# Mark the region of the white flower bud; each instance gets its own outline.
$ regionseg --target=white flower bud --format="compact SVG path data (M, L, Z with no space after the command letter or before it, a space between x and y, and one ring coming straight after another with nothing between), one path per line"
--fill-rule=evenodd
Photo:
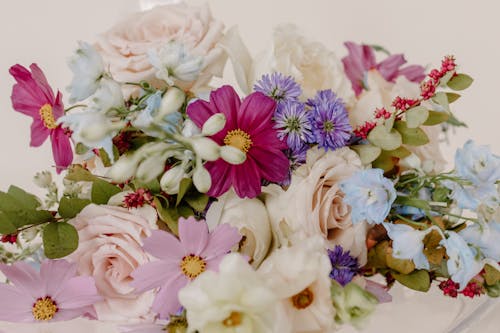
M182 135L185 137L192 137L201 133L200 129L197 126L192 120L188 119L187 118L184 122L184 125L182 131Z
M181 89L174 87L170 87L165 94L162 99L160 106L159 111L156 117L158 119L162 119L169 114L177 111L181 108L185 101L185 93Z
M109 121L104 122L100 122L88 123L86 127L81 130L80 135L83 140L94 142L98 142L104 139L111 133L122 128L125 124L125 122L119 122L113 123Z
M225 160L227 162L234 165L242 164L246 159L246 154L242 151L237 148L236 148L232 146L227 145L220 147L220 154L221 158Z
M34 177L33 182L34 180L35 185L41 188L48 188L52 183L52 176L50 172L48 171L41 171L43 172L38 172Z
M173 194L177 194L179 190L179 185L182 179L184 178L185 174L184 165L177 165L164 173L160 181L160 185L163 191L164 191L168 194L172 195Z
M214 141L208 138L202 137L198 137L200 138L195 138L191 140L195 153L204 160L209 161L213 161L217 160L220 156L220 148L218 144Z
M417 155L413 153L408 156L404 158L400 161L400 166L406 169L415 169L420 170L422 166L421 160L420 159Z
M211 181L211 177L209 173L206 168L201 165L200 165L195 168L193 175L193 183L197 190L202 193L207 193L210 188L212 183Z
M160 175L164 171L166 159L165 153L161 155L154 155L147 158L142 162L140 164L138 168L136 173L136 177L142 181L147 183Z
M138 166L139 160L134 153L134 155L125 155L121 156L117 162L113 164L106 174L106 178L107 177L111 178L114 182L122 183L134 176Z
M206 136L210 136L215 134L222 130L224 127L226 123L226 118L224 114L222 113L218 113L213 115L209 118L207 120L203 125L202 130L202 134Z

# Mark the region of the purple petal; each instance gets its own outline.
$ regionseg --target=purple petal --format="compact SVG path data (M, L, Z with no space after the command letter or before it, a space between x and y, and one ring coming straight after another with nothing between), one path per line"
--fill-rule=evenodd
M129 284L138 292L141 293L145 291L160 287L164 285L166 280L167 281L181 272L179 265L180 261L176 263L160 260L158 261L150 262L140 266L131 273L134 280Z
M253 147L251 158L254 159L260 171L261 177L269 181L275 182L279 182L283 181L286 177L288 173L290 164L289 160L282 151L274 149L263 149L259 147Z
M53 296L58 305L58 307L65 310L72 309L76 309L80 308L81 314L87 312L83 308L98 302L102 301L102 297L98 295L98 292L96 288L94 279L91 277L83 276L79 276L71 279L60 285L58 292Z
M44 123L39 119L34 119L31 125L31 137L30 146L33 147L38 147L42 145L50 134L50 130L49 129L45 127Z
M70 263L65 260L46 260L42 262L40 269L40 275L41 281L45 282L45 287L44 296L50 296L54 298L57 293L60 292L60 288L66 284L70 279L76 276L77 269L77 265L74 263Z
M406 77L409 81L419 83L424 80L425 76L425 68L419 65L410 65L400 69L398 73L398 76L402 75Z
M30 295L35 299L41 296L40 293L45 291L40 291L41 284L40 277L38 273L31 266L26 263L22 262L18 262L12 265L0 264L0 269L6 277L9 280L20 290L24 291L26 294Z
M231 177L230 177L232 166L223 160L220 159L214 162L209 162L205 164L205 166L209 172L211 176L212 181L212 185L210 189L207 193L210 196L214 197L218 197L228 191L231 186Z
M145 239L143 247L145 251L146 251L155 257L161 259L174 263L178 263L186 254L180 242L176 237L169 233L165 231L161 230L153 230L151 236Z
M73 153L69 137L65 133L63 129L60 126L51 132L51 138L52 148L54 160L56 164L56 169L57 173L59 173L68 167L72 163L73 159Z
M35 320L32 314L32 307L34 302L37 297L33 297L26 293L21 288L12 286L5 284L0 284L0 320L15 322L30 322Z
M210 237L206 248L203 252L202 256L206 258L207 261L212 260L212 259L223 255L230 252L231 248L237 244L238 244L242 237L239 232L237 228L233 227L228 224L222 224L217 226L214 231L210 233Z
M234 88L228 85L226 85L216 90L211 92L210 97L210 104L214 106L218 113L224 113L226 117L226 127L231 128L235 128L237 125L237 113L240 108L241 102L240 98L234 89Z
M180 218L178 224L179 232L179 236L181 243L185 250L185 253L188 254L200 255L207 245L209 234L208 227L205 221L198 221L192 217L186 219Z
M43 72L38 66L38 65L34 63L30 65L33 80L35 81L39 89L43 94L47 101L50 101L50 104L54 104L55 99L54 98L54 94Z
M376 68L380 73L387 81L394 82L398 75L398 68L407 62L402 54L396 54L388 57L383 61L378 64Z
M178 294L179 290L185 286L188 282L187 278L183 275L179 275L168 282L165 286L161 288L156 297L153 303L152 308L153 311L157 312L162 319L168 317L172 314L176 314L181 306L181 305L178 299Z
M13 66L9 70L10 74L14 77L17 82L13 87L11 98L13 107L17 111L32 117L35 118L39 117L39 110L42 105L47 104L52 104L53 100L47 99L44 93L40 88L36 81L33 78L31 73L24 67L18 64Z
M238 127L251 135L256 135L264 129L272 126L271 119L276 108L276 101L260 92L256 92L251 94L244 99L238 114Z
M366 284L365 289L372 294L377 297L379 303L387 303L392 301L392 297L387 291L386 287L380 284L370 280L366 279Z
M236 194L241 198L247 197L250 198L254 198L261 193L261 178L259 170L256 164L251 155L247 155L247 159L244 163L240 165L236 165L232 167L231 174L232 181Z

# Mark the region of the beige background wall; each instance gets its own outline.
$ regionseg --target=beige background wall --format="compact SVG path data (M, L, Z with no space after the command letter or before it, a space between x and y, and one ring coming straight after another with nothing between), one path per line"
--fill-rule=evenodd
M272 27L279 22L296 22L307 35L324 43L341 57L346 53L341 43L346 40L382 44L393 52L404 52L411 63L438 64L443 55L455 54L464 71L472 75L476 80L473 86L455 106L456 115L469 124L469 129L460 130L445 149L447 157L451 159L454 149L471 137L481 144L490 144L496 152L500 153L498 122L500 118L499 95L500 63L500 21L498 17L500 2L495 1L445 0L426 0L412 1L390 0L379 1L343 0L309 0L305 1L289 0L211 0L210 4L214 15L230 26L238 23L242 35L252 53L256 53L264 48L269 38ZM13 183L30 188L32 175L37 171L50 168L52 159L48 142L40 149L28 148L30 118L11 111L10 94L13 81L7 71L12 64L20 63L26 66L36 61L45 71L52 85L64 91L71 78L65 62L75 46L77 40L93 41L95 35L104 30L125 15L139 9L139 0L88 0L84 1L68 0L17 0L13 1L2 1L0 11L0 40L1 44L0 71L0 189L6 189L9 184ZM193 0L187 2L199 4L205 1Z

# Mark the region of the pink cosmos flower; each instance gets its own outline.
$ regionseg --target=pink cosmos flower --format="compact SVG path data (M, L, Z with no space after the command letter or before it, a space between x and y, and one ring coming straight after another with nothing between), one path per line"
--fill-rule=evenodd
M181 306L178 299L178 291L206 270L217 270L219 263L226 254L240 241L241 237L237 229L227 224L218 225L210 234L205 221L196 221L193 217L179 220L179 240L170 233L159 230L153 231L152 236L144 240L144 249L159 260L144 264L135 270L131 275L135 279L130 283L138 292L142 292L160 287L152 306L153 311L158 312L161 318L165 318L177 312Z
M62 101L62 96L59 90L55 98L53 92L46 79L45 75L35 63L30 66L31 72L23 66L16 64L10 68L9 72L14 77L17 82L13 87L11 98L13 104L13 108L17 111L33 118L33 122L31 126L31 139L30 146L35 147L40 147L50 134L52 145L53 155L56 165L56 169L58 173L70 165L73 159L73 154L69 138L65 132L61 125L57 125L57 119L64 115L64 107Z
M0 284L0 320L15 322L29 322L69 320L85 315L95 316L92 304L101 300L92 277L76 276L76 264L71 264L64 260L45 260L41 265L40 271L36 272L31 266L23 262L16 263L11 266L0 264L0 269L7 278L14 285Z
M350 80L354 91L357 97L363 91L366 72L375 68L387 81L394 82L399 76L403 75L410 81L420 83L425 77L425 71L424 67L417 65L410 65L403 68L400 67L407 62L402 54L397 54L391 55L381 62L377 63L374 49L368 45L362 45L351 42L347 42L343 45L347 47L349 54L345 57L342 60L346 74Z
M212 185L207 194L216 198L224 193L233 185L235 191L240 198L246 197L253 198L261 193L261 178L273 182L281 182L287 177L289 166L289 161L282 150L287 148L286 143L277 138L277 132L273 127L272 117L276 107L275 101L269 97L259 92L252 93L242 101L231 86L224 86L210 93L210 102L199 100L189 105L187 112L192 121L201 128L207 119L217 113L223 113L226 118L226 123L223 129L211 137L215 141L220 145L229 145L237 148L246 154L246 159L242 164L236 165L230 164L222 159L206 163L206 167L212 177Z

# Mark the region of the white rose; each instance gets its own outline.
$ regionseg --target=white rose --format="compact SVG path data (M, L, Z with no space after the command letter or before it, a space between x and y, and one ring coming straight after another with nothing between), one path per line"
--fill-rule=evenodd
M218 225L226 223L239 229L240 234L244 237L241 246L240 252L250 258L250 262L253 267L258 267L267 254L271 244L272 237L269 219L265 205L258 199L241 199L235 194L233 190L230 190L209 207L206 217L206 221L211 231Z
M353 256L357 256L361 265L365 264L367 252L366 243L367 223L352 224L350 206L343 202L344 195L340 188L339 183L348 178L363 166L357 154L348 148L344 148L326 152L322 149L314 148L308 151L307 162L296 170L292 178L291 184L287 191L272 187L266 191L266 203L277 245L289 242L293 243L302 238L320 234L324 238L326 247L332 248L336 245L341 245L345 250L349 250Z

